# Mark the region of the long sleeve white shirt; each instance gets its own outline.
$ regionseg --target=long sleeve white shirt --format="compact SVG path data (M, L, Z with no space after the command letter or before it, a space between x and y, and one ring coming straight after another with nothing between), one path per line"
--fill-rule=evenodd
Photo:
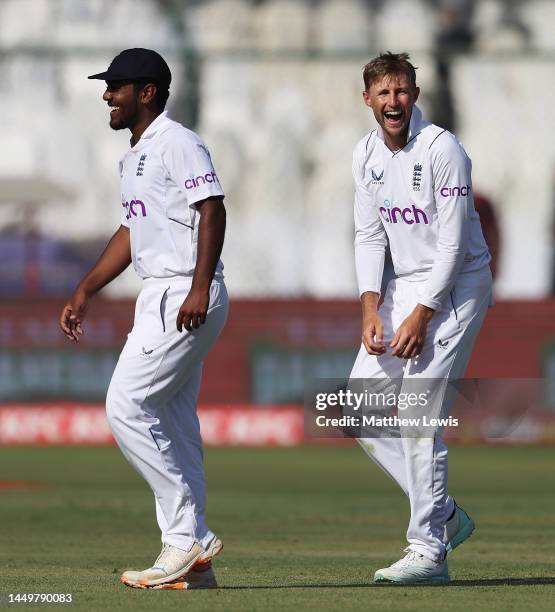
M406 147L394 153L385 144L381 128L372 131L356 145L353 157L353 173L355 184L354 216L355 220L355 263L360 295L367 291L380 292L386 244L389 243L396 275L424 283L419 303L439 311L459 275L477 272L489 265L490 255L483 236L479 218L473 204L471 173L471 162L460 142L450 132L423 120L421 111L414 105Z

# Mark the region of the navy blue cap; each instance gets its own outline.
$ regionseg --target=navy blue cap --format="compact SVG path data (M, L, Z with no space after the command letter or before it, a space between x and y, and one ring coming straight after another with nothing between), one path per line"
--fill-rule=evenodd
M171 80L171 72L165 60L155 51L149 49L139 48L125 49L113 59L108 68L107 71L89 76L88 79L98 79L108 81L128 80L132 81L145 80L151 80L158 85L169 87Z

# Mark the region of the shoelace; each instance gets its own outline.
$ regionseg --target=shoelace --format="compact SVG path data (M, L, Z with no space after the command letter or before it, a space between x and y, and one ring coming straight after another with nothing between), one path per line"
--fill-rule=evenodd
M405 559L410 559L410 560L414 559L415 556L419 558L424 558L423 555L422 555L412 550L408 547L403 550L403 552L408 553L405 555Z
M164 564L172 555L172 546L164 543L161 552L155 561L152 567L156 567L164 569Z
M404 560L408 562L416 560L420 560L424 558L423 555L420 554L414 551L409 551L407 555L405 556Z
M407 548L403 551L407 553L404 558L397 562L404 566L409 565L411 562L424 559L424 556L418 553Z
M165 571L169 571L168 568L179 567L187 556L186 552L169 544L163 546L163 548L161 553L155 563L155 567L159 568Z

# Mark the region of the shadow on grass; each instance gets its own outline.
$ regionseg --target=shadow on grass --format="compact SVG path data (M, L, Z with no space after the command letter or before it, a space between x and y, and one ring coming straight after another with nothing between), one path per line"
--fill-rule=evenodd
M555 585L555 577L528 577L526 578L513 578L454 580L447 583L439 584L430 583L407 585L391 583L360 583L332 584L328 583L318 584L296 584L237 586L223 586L218 588L225 590L275 589L295 589L318 588L366 588L370 587L379 588L420 588L425 587L444 588L478 586L519 586L542 585Z

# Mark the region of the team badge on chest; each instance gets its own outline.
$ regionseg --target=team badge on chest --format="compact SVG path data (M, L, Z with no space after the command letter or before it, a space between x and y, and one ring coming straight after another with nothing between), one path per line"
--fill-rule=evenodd
M421 184L422 178L422 164L418 163L418 162L414 164L413 170L412 183L412 187L414 192L420 191Z
M143 173L145 161L147 156L146 154L142 154L140 157L136 172L136 176L143 176Z

